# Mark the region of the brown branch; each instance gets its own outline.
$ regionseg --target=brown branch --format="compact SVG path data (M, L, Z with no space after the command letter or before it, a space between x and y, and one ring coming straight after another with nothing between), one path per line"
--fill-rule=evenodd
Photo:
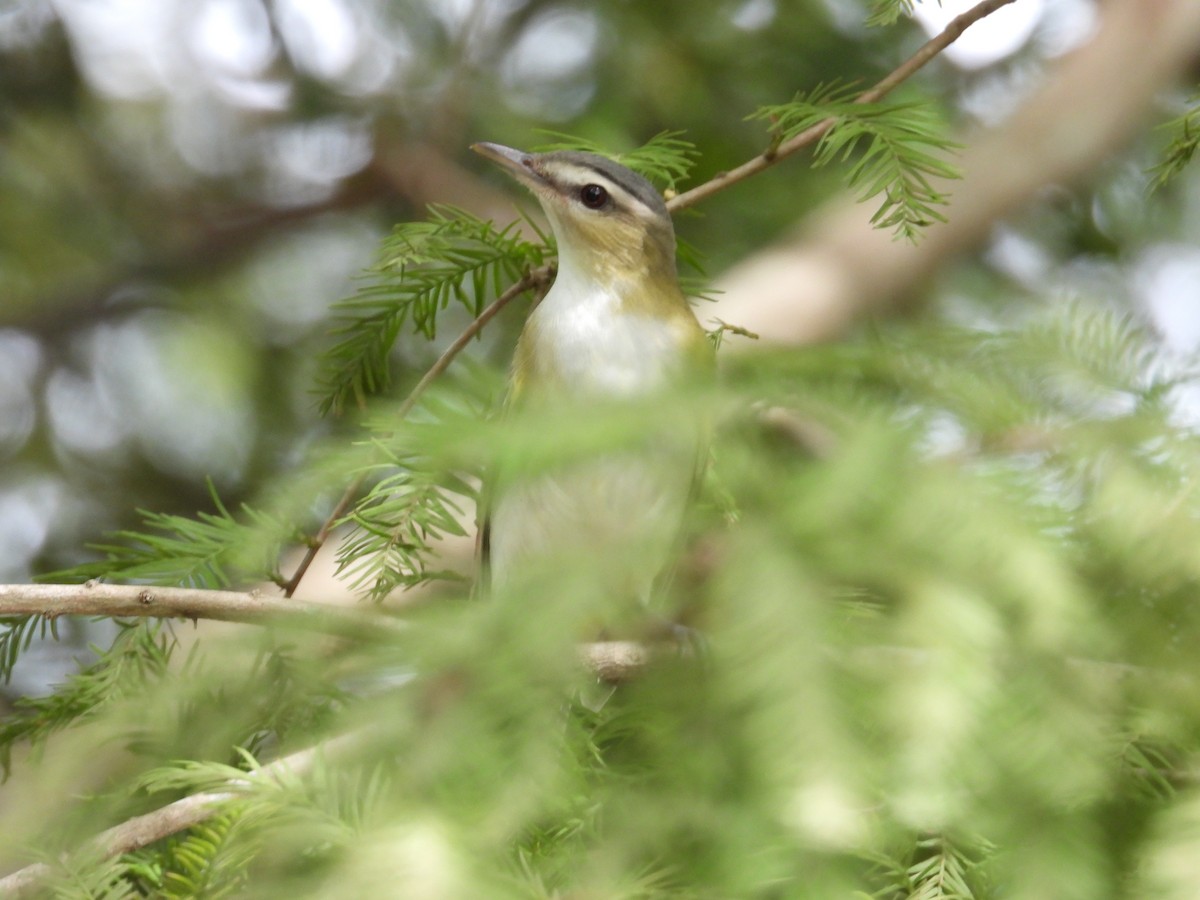
M389 616L260 593L169 587L118 585L90 581L78 585L56 585L0 584L0 616L44 615L52 618L64 615L201 619L256 624L282 620L302 620L314 622L328 631L352 634L404 631L406 624ZM652 652L645 645L629 641L609 641L581 645L580 661L601 680L612 683L626 680L646 665Z
M631 641L608 641L585 644L579 648L579 656L584 665L601 681L608 684L619 684L630 680L645 668L652 655L650 648L643 644Z
M552 266L542 266L527 273L488 305L443 352L410 392L397 411L397 418L402 419L410 413L420 398L433 382L442 375L452 362L497 314L515 298L526 291L549 281L553 274ZM284 587L284 596L289 598L293 596L320 549L328 540L331 533L348 510L361 489L366 478L365 474L357 476L346 488L317 533L308 543L304 555L293 574Z
M379 633L403 629L403 623L389 617L356 609L301 601L253 591L243 592L188 588L108 584L88 580L85 584L0 585L0 616L39 615L54 617L65 615L205 619L263 625L271 621L306 621L325 631L342 634Z
M284 776L293 777L307 773L318 759L333 753L343 752L360 739L361 733L351 733L278 759L228 783L228 790L204 792L186 797L146 814L128 820L101 833L90 841L89 849L106 859L136 850L204 821L218 812L221 805L242 793L247 783ZM54 870L48 863L37 863L18 870L0 879L0 896L16 897L31 891Z
M675 211L689 207L735 184L772 166L781 160L818 141L837 122L834 117L818 123L778 145L770 145L762 153L731 170L717 174L708 181L680 194L668 201L668 209ZM973 8L955 18L937 35L928 41L906 61L871 88L856 98L855 102L861 104L877 102L918 71L960 37L969 26L1016 0L984 0Z
M1099 6L1099 18L1088 42L1048 63L1042 81L1005 120L958 137L965 148L956 159L963 178L945 185L953 194L948 223L929 226L915 246L870 226L859 204L841 196L810 215L802 230L738 263L717 280L715 314L760 333L762 340L755 345L734 336L725 345L732 352L770 345L792 346L838 338L866 316L899 307L915 297L927 280L950 260L985 244L1000 221L1042 196L1049 185L1077 184L1111 160L1153 114L1155 98L1193 65L1200 40L1200 5L1193 0L1109 0Z

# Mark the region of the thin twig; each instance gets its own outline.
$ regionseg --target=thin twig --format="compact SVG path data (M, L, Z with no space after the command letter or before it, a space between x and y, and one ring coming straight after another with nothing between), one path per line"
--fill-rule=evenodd
M457 356L507 304L524 292L548 281L553 275L553 266L542 266L528 272L488 305L443 352L413 388L397 410L397 419L403 419L411 412L420 398L433 382L442 375ZM308 543L304 555L292 576L284 586L284 596L291 599L319 551L356 498L367 476L362 472L348 485L314 537Z
M448 346L435 363L425 374L413 389L398 410L398 417L403 418L411 411L422 394L449 366L454 359L505 306L519 295L532 288L547 281L553 274L553 266L543 266L529 272L486 307L452 344Z
M777 145L773 142L760 154L733 169L718 174L709 180L674 197L667 202L668 209L674 212L691 206L735 184L772 166L781 160L818 141L837 121L830 117ZM918 71L956 40L969 26L1015 0L985 0L952 20L940 33L928 41L914 54L899 67L855 99L856 103L864 104L878 101Z
M404 628L402 623L390 617L358 609L301 601L265 593L140 585L120 585L89 581L82 584L0 585L0 616L40 615L54 617L65 615L202 619L257 624L275 621L311 622L323 631L342 634L384 633Z

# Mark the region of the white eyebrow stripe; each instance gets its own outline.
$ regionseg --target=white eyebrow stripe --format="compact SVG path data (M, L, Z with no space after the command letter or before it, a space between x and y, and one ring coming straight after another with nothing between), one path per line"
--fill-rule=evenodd
M647 204L639 195L607 173L584 163L556 164L548 174L553 181L562 188L578 189L590 184L598 184L606 189L620 204L652 217L656 217L656 211Z
M579 168L588 170L594 176L602 180L608 185L616 188L627 197L637 202L640 206L652 210L652 206L641 194L637 187L614 177L611 173L604 171L597 167L584 163L580 163ZM655 199L660 199L656 193Z

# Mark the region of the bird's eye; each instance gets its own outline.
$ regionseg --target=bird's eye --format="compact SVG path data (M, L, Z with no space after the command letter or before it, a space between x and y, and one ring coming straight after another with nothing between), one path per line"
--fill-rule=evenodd
M582 203L590 209L598 209L602 207L607 203L609 196L605 188L597 184L588 184L581 189L579 196Z

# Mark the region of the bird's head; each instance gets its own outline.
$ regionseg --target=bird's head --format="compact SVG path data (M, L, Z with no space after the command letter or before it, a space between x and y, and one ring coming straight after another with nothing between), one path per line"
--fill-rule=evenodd
M535 194L549 220L557 240L560 271L574 270L580 275L602 281L675 278L675 237L670 215L660 193L642 176L599 154L571 151L528 153L493 143L476 143L471 149L498 165Z

